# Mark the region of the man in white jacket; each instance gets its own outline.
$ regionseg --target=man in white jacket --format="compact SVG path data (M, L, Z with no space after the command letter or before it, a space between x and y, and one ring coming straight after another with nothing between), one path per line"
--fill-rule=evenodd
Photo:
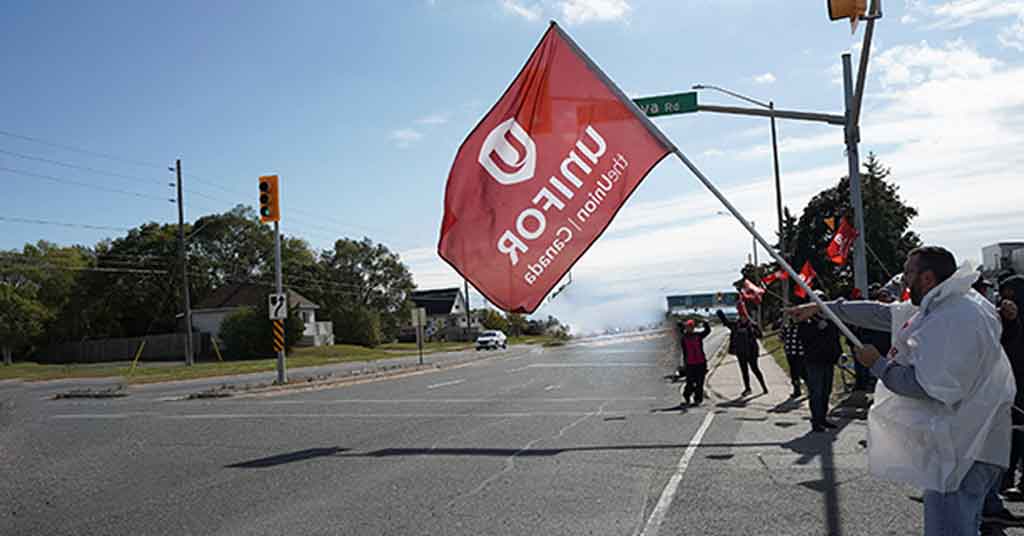
M953 255L941 247L923 247L909 253L902 280L910 292L911 304L883 304L875 302L832 302L827 305L841 320L877 330L887 324L893 335L893 347L884 359L872 345L858 351L856 358L882 381L869 414L869 468L874 475L924 488L925 535L977 535L986 496L1009 463L1010 410L1016 390L1010 366L1000 344L1001 321L992 304L970 288L978 276L968 263L958 270ZM818 312L817 305L809 304L788 310L796 318L806 318Z

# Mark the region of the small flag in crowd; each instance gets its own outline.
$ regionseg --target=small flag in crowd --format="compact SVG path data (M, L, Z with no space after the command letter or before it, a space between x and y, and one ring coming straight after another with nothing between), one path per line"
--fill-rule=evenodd
M813 267L811 265L809 261L805 261L805 263L801 269L799 276L801 280L805 282L810 287L817 274ZM807 294L801 286L797 286L794 292L796 296L803 298L807 298Z
M765 291L766 290L758 286L748 280L744 279L743 287L740 291L741 296L744 301L749 301L757 304L761 304Z
M839 265L844 265L847 261L849 253L859 233L848 221L844 216L841 220L839 228L827 248L827 255L832 262Z
M766 286L770 285L777 280L789 280L789 273L782 269L780 269L762 278L762 284Z

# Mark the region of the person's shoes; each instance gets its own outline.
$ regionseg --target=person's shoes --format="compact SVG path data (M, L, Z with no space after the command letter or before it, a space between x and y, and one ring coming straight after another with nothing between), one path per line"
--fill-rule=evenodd
M985 523L1003 526L1019 527L1024 526L1024 518L1017 516L1005 508L999 511L991 513L982 513L982 522Z
M691 396L689 395L684 395L683 399L685 407L686 406L690 406L691 404Z
M742 392L740 396L746 396L751 394L751 390L748 388Z
M798 390L794 390L791 394L789 398L791 399L795 399L800 397L801 396L801 392Z
M815 424L816 425L812 425L812 432L819 433L824 433L826 430L823 426Z
M696 401L695 399L692 405L695 407L699 406L702 404L702 400L701 399L697 399Z
M763 386L762 387L762 394L768 394L768 390L767 387Z
M827 429L834 429L838 428L838 425L828 421L823 422L821 426Z
M1024 493L1017 487L1012 487L1001 492L1005 501L1012 502L1020 502L1024 501Z

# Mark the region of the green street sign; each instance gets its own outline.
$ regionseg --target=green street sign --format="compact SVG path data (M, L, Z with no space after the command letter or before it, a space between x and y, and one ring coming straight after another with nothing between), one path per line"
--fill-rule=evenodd
M698 109L696 91L669 95L664 95L634 99L633 102L649 117L696 112Z

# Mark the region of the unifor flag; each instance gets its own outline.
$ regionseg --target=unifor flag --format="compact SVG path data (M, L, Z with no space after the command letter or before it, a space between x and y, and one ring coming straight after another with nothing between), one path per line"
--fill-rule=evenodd
M740 291L743 300L752 302L758 304L762 303L763 296L766 290L745 279L744 280L743 287Z
M859 233L849 222L845 217L841 219L839 227L827 248L827 255L832 262L839 265L844 265L847 261L850 250Z
M761 280L763 285L767 286L772 284L777 280L789 280L789 274L783 268L771 273L766 276Z
M813 281L817 276L816 272L811 265L809 261L805 261L805 263L801 269L800 273L798 275L801 280L806 283L806 285L810 287ZM794 292L798 297L805 298L807 297L807 293L801 286L797 285Z
M448 178L438 254L497 306L509 312L531 313L596 240L644 177L673 147L623 93L589 59L557 25L553 23L517 77L459 148Z

